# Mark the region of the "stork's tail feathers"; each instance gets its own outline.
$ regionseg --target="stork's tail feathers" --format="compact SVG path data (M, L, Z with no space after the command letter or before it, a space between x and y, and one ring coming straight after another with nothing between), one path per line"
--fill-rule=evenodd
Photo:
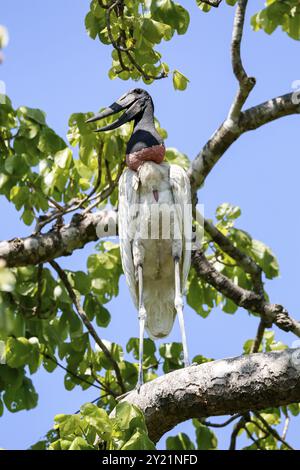
M147 283L150 285L145 285L144 294L144 302L147 315L145 328L150 338L154 340L168 336L173 326L176 313L174 305L174 292L167 292L167 298L161 293L165 291L162 288L161 281L154 281Z

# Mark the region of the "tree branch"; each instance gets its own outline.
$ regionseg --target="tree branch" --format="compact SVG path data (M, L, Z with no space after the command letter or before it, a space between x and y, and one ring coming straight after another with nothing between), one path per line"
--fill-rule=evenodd
M231 53L232 66L234 74L239 84L239 88L228 115L228 120L234 123L238 121L242 108L254 86L255 86L256 81L254 77L249 77L244 69L241 56L241 44L243 33L245 18L245 16L248 0L238 0L238 1L235 13L234 23L232 36Z
M248 255L235 246L230 240L230 239L223 234L213 223L206 219L203 219L204 228L207 234L209 234L213 241L226 253L237 262L240 267L251 276L255 291L262 296L264 293L262 279L262 270L254 260ZM202 218L200 213L196 214L201 221Z
M229 449L227 450L236 450L236 443L239 432L243 429L244 429L247 422L250 418L250 413L248 417L247 415L241 417L241 418L235 425L231 434Z
M219 127L194 160L189 168L188 173L191 181L192 189L195 192L201 186L208 175L222 156L228 149L242 134L255 129L280 118L286 116L300 113L300 107L299 103L293 103L292 97L294 93L290 93L269 100L263 103L253 107L241 113L238 122L234 124L227 120Z
M231 417L224 422L222 423L213 423L206 420L201 421L201 423L209 427L218 428L222 428L227 426L235 420L240 417L240 414L236 414Z
M292 331L296 336L300 337L300 322L290 317L286 309L282 306L278 304L270 304L261 296L252 291L247 290L233 283L231 280L215 269L205 256L203 252L197 251L198 252L193 252L192 263L198 275L203 279L228 298L232 300L235 304L248 310L251 312L259 314L264 321L269 325L273 323L277 325L281 329L287 332Z
M267 326L271 326L268 324L267 324L265 320L261 318L258 326L256 336L251 349L251 353L255 353L259 351L260 346L263 340L265 330Z
M220 4L223 1L221 0L201 0L202 3L206 4L215 8L217 8Z
M179 423L192 418L201 418L238 413L245 413L250 410L258 410L270 407L276 407L300 401L300 387L299 360L295 359L299 354L299 350L294 349L267 353L259 353L210 362L196 366L192 366L172 372L147 383L141 387L140 392L133 391L124 399L140 407L145 416L150 438L156 442L166 432Z
M112 210L105 210L83 216L79 214L75 214L71 220L70 224L64 225L56 230L51 230L44 234L37 234L23 238L15 238L9 241L0 242L0 259L4 260L7 267L14 267L39 264L63 256L68 256L72 254L74 250L82 248L89 242L98 240L102 236L111 236L116 235L117 223L117 213Z
M86 327L89 333L103 352L106 357L112 365L116 375L116 378L122 393L126 393L126 390L118 364L112 356L110 352L97 333L91 322L90 322L83 309L79 300L68 279L67 275L63 269L56 262L52 260L50 264L57 273L61 279L73 303L80 318Z
M260 413L254 412L255 417L262 422L265 427L270 434L271 434L278 440L283 444L290 450L295 450L284 440L286 439L282 438L276 430L270 426Z

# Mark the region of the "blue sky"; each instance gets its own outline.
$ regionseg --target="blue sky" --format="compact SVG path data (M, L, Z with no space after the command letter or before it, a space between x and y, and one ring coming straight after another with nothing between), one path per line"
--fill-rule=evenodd
M2 0L0 22L8 28L11 42L5 51L5 61L0 70L0 79L6 82L7 92L16 107L22 105L42 108L47 114L48 123L62 136L66 136L68 117L73 112L95 111L113 101L132 86L132 82L108 79L107 72L110 65L110 49L92 40L85 33L84 18L89 6L89 0L29 0L21 2ZM299 129L299 117L291 116L244 135L232 146L207 179L204 187L199 193L199 201L204 204L206 217L213 217L215 209L221 202L228 202L241 206L243 212L238 225L269 245L278 256L281 269L280 278L266 284L272 301L285 305L292 315L299 318L299 272L300 254L296 244L300 227L298 213L300 161L297 140ZM226 5L208 14L203 13L189 0L181 0L191 13L191 22L188 33L158 47L173 70L177 68L189 77L190 83L185 92L174 91L171 78L154 83L149 89L156 105L156 115L168 132L167 146L176 147L193 159L225 116L236 90L236 83L231 70L229 50L234 10ZM293 81L299 79L299 45L279 30L270 37L263 32L253 33L250 27L250 16L263 5L263 1L249 2L243 49L244 63L248 73L257 78L257 84L247 103L248 107L289 91ZM63 386L63 373L48 374L40 371L33 378L39 397L39 406L31 411L12 414L6 411L0 421L0 446L9 449L23 449L35 442L51 427L55 413L74 413L83 403L97 397L97 390L66 392ZM209 357L220 358L239 355L245 340L255 335L257 320L240 309L233 317L215 309L205 321L187 307L186 312L186 324L191 356L199 353ZM109 304L112 320L108 329L98 331L103 337L125 345L128 338L138 334L137 316L124 281L121 281L120 296ZM0 240L29 234L30 230L19 221L19 216L5 199L0 198L1 217ZM63 261L63 265L76 269L85 269L87 255L93 251L92 245ZM292 423L288 436L290 443L300 449L299 427L300 419ZM276 329L276 337L291 346L295 338ZM229 440L226 432L220 432L220 448L228 448ZM177 341L181 340L177 323L169 339ZM189 424L182 424L175 429L188 432L191 428Z

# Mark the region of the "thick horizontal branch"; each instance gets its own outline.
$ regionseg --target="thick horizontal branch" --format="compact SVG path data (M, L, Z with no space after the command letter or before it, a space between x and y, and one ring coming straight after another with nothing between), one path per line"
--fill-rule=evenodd
M300 338L300 323L291 317L289 315L286 309L282 306L278 304L272 304L265 301L264 297L252 291L247 290L235 284L228 278L214 268L212 264L208 261L203 252L199 251L193 253L192 260L193 265L198 275L205 281L214 287L217 291L222 293L223 295L232 300L235 304L261 316L266 323L270 325L273 323L286 332L291 331Z
M143 385L139 392L135 391L130 393L125 400L140 407L145 416L150 438L156 442L161 438L163 434L178 424L188 419L241 413L251 410L258 410L270 407L277 407L300 401L300 349L289 349L280 352L260 353L215 361L178 370L156 379Z
M38 234L22 238L15 238L9 241L0 242L0 259L4 260L7 267L14 267L39 264L63 256L67 256L72 254L74 250L82 248L88 243L96 240L103 236L109 236L116 235L117 219L117 213L112 210L108 211L101 211L83 216L79 214L75 214L72 219L71 223L50 231L44 234Z
M255 129L280 118L286 116L300 113L300 105L298 101L293 98L293 92L285 95L277 97L242 112L238 121L235 123L227 119L216 131L193 161L188 172L194 192L201 186L208 175L222 156L227 150L242 134Z

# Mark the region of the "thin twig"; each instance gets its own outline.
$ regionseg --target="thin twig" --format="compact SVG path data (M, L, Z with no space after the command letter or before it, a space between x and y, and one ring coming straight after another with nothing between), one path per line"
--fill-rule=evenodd
M121 70L116 73L122 73L122 71L132 71L133 69L125 65L122 54L125 54L129 61L133 66L142 76L146 80L159 80L168 76L164 69L159 75L154 75L146 73L143 69L138 63L135 59L133 54L134 50L132 47L126 47L127 38L126 33L121 27L119 31L120 33L119 39L115 39L112 32L111 23L111 15L114 10L117 17L123 17L123 0L118 0L114 1L109 4L103 4L103 2L98 0L100 6L105 9L105 16L106 20L107 32L109 39L114 48L117 52L119 61L121 66Z
M87 317L75 292L72 287L64 270L60 267L56 261L52 260L49 263L57 273L61 279L66 288L73 303L79 316L85 325L88 331L104 354L111 363L115 371L118 384L119 384L122 393L125 393L126 391L118 364L112 356L110 352L107 348L104 343L98 335L92 324Z
M250 414L249 413L247 414L242 416L240 420L236 423L233 429L230 440L229 450L236 450L236 443L238 434L240 430L244 428L247 422L250 418Z
M268 424L266 420L262 417L260 413L256 412L253 412L253 413L257 419L259 419L264 425L270 433L271 434L278 440L283 444L290 450L294 450L292 446L291 446L286 442L284 438L281 437L277 431Z
M100 390L104 390L103 387L93 384L95 383L90 382L86 379L78 375L71 370L67 367L64 366L56 360L57 359L53 357L46 353L42 353L43 356L48 359L55 363L55 364L70 375L82 382L87 384L91 386Z
M109 387L106 383L101 382L101 381L98 377L96 373L93 369L93 365L91 364L90 363L90 367L92 375L95 380L107 393L111 395L115 398L117 397L117 394L112 390Z
M111 394L107 393L105 394L104 394L96 398L89 402L89 403L93 404L101 400L101 399L106 397L110 395ZM79 414L81 411L81 409L79 409L77 410L72 414Z
M225 427L241 416L240 414L236 414L234 415L224 422L222 423L214 423L204 420L206 421L201 421L201 423L209 427L220 428Z
M110 183L108 187L103 190L100 194L96 196L96 202L93 202L95 203L89 205L83 212L83 216L90 212L101 203L101 202L109 197L117 186L125 165L125 162L122 162L119 166L118 172L117 175L114 180Z
M269 437L270 433L263 428L258 422L251 419L247 422L254 424L262 433L263 431L264 436L260 439L267 439L265 438Z
M263 449L260 444L259 441L259 439L255 439L252 434L247 428L247 426L244 427L244 428L248 436L256 446L259 450L263 450Z
M264 333L267 325L264 319L261 319L258 326L257 333L250 352L253 353L254 353L258 352L263 339Z

